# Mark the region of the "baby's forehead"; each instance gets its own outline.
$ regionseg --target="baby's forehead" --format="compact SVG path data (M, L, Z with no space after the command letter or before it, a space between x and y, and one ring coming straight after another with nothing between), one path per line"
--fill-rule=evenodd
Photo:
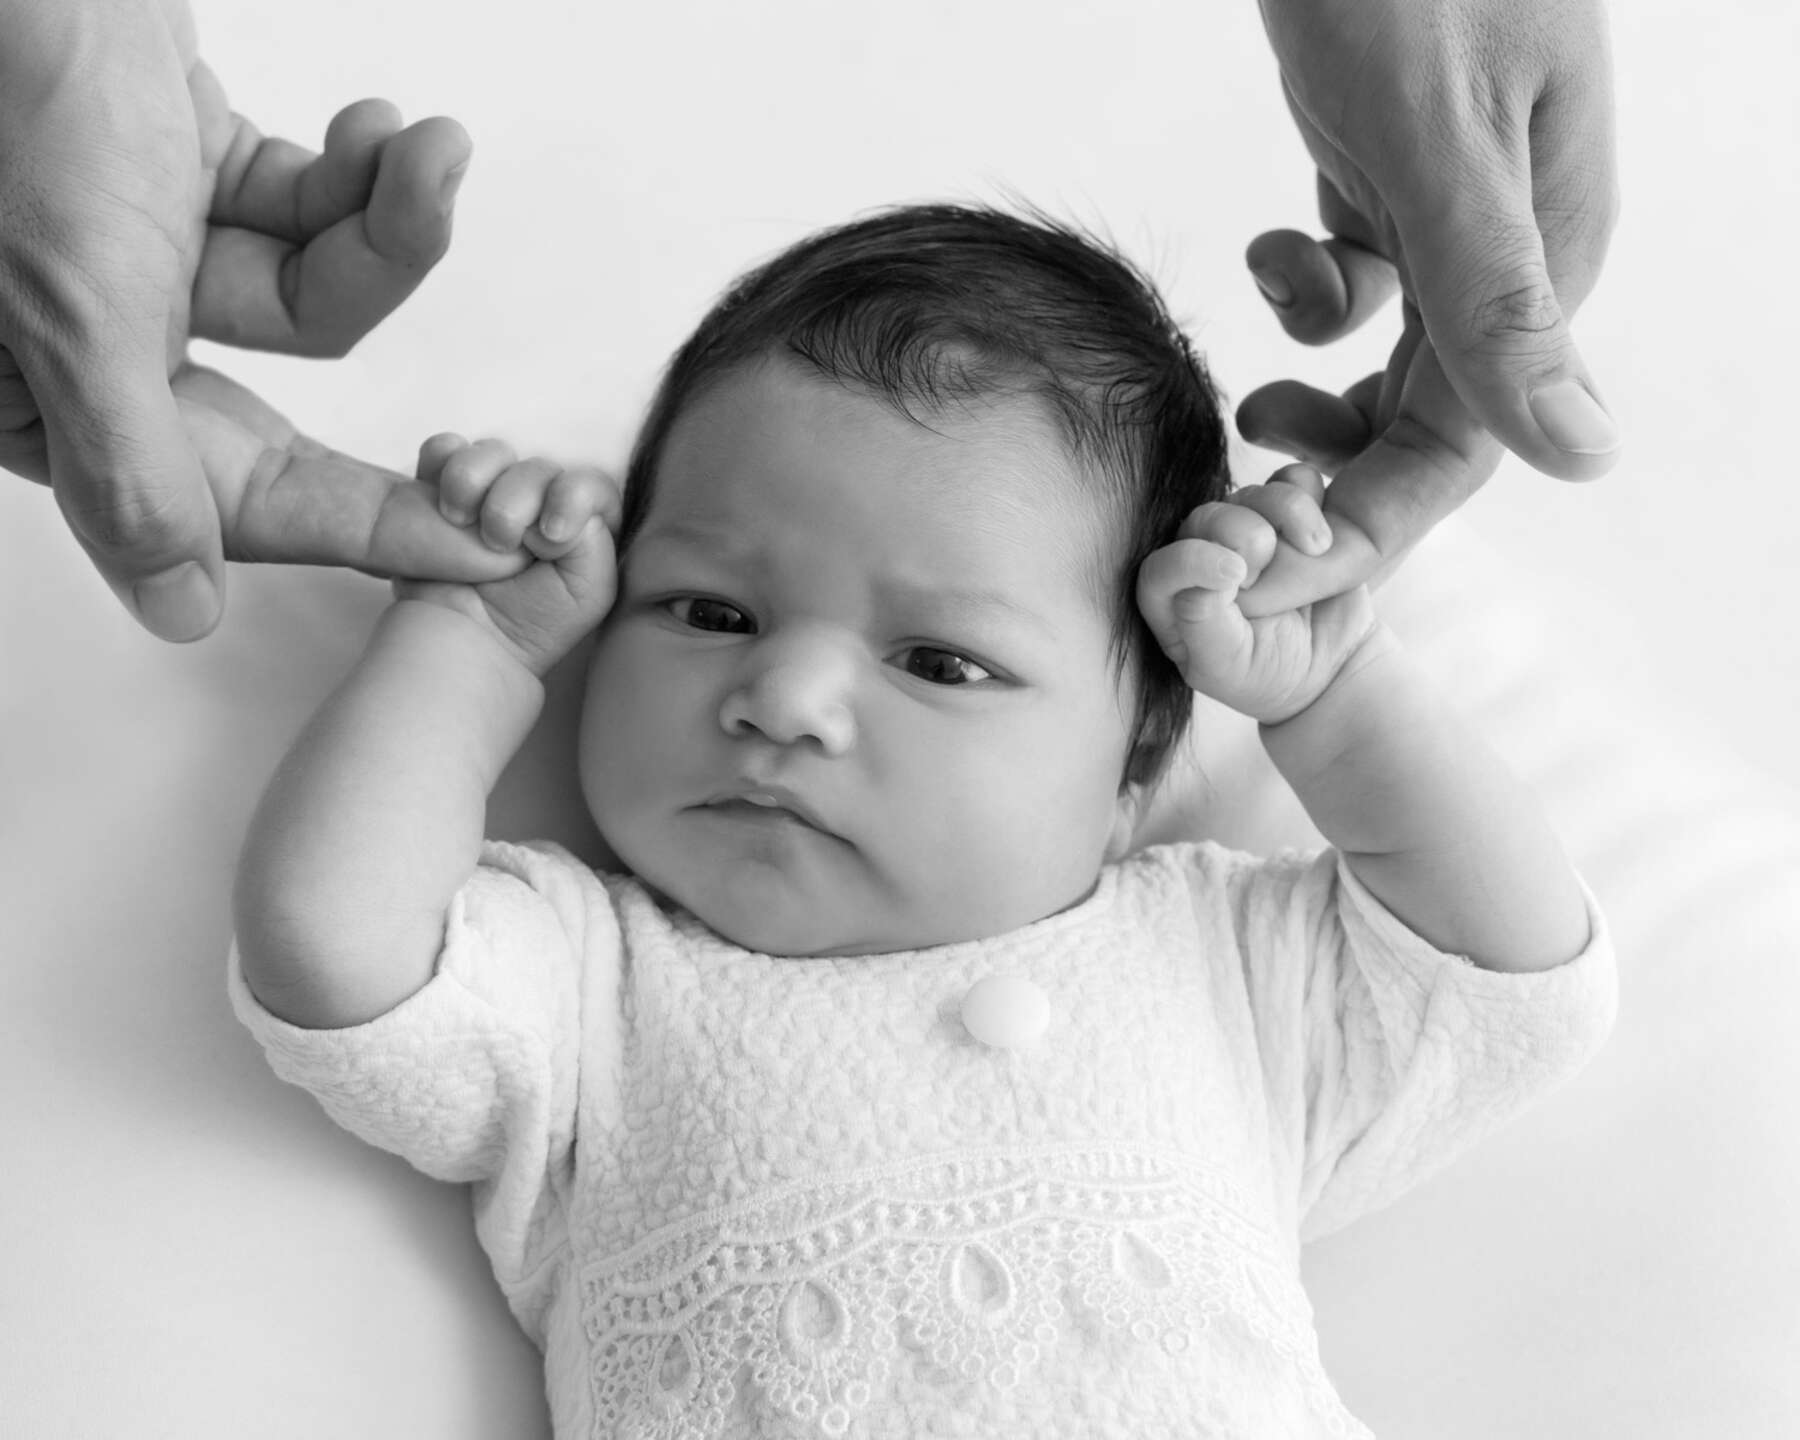
M949 569L1006 571L1001 558L1024 547L1038 551L1103 606L1117 590L1126 517L1118 490L1097 462L1082 454L1047 400L1029 392L1015 391L923 400L832 381L791 362L770 362L745 369L707 388L674 420L654 471L642 535L727 545L782 515L808 527L816 546L857 545L870 555L904 556L938 549Z

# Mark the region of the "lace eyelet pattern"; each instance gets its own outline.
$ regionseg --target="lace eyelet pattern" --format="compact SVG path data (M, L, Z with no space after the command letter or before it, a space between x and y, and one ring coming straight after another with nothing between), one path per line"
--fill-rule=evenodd
M1144 1365L1172 1384L1192 1383L1197 1401L1230 1425L1231 1396L1208 1391L1209 1355L1229 1346L1233 1373L1242 1373L1242 1351L1257 1351L1270 1381L1301 1400L1313 1433L1357 1437L1367 1432L1343 1409L1319 1365L1309 1305L1275 1238L1223 1175L1177 1156L1122 1150L970 1154L868 1170L777 1191L660 1231L609 1266L591 1265L583 1275L584 1321L591 1353L595 1434L643 1440L714 1440L743 1434L848 1438L928 1388L953 1391L960 1407L991 1411L1027 1389L1041 1401L1071 1369L1104 1365L1116 1377Z

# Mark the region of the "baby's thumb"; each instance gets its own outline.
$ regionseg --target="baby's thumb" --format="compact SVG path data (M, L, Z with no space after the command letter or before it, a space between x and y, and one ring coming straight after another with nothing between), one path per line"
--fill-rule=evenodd
M1470 184L1480 164L1471 159L1431 181L1432 204L1394 210L1424 326L1449 380L1479 421L1509 449L1543 472L1568 480L1593 478L1611 468L1620 449L1620 432L1604 406L1572 337L1546 263L1543 240L1533 210L1529 179L1511 183L1501 174Z
M585 613L597 621L609 612L617 596L617 561L615 535L605 516L593 515L584 524L570 552L558 565L567 574L570 591Z
M29 367L20 360L42 415L50 482L66 522L107 583L147 629L167 641L192 641L211 632L222 612L224 566L217 511L200 463L189 444L159 356L140 364L102 356L83 356L78 363Z
M1210 692L1213 673L1240 664L1250 640L1249 626L1235 604L1246 573L1241 558L1220 546L1189 537L1151 553L1140 568L1135 590L1140 613L1158 644L1192 687Z

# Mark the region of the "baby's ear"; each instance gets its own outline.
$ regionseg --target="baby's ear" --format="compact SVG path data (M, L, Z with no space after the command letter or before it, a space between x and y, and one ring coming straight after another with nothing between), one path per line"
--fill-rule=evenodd
M1138 827L1142 818L1145 796L1145 787L1142 782L1128 782L1121 787L1116 801L1112 828L1103 858L1107 864L1123 859L1131 851Z

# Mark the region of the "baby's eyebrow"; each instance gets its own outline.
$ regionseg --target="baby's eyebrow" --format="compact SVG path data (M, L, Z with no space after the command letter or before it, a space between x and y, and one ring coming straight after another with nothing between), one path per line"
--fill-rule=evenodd
M1043 616L1004 591L989 587L975 586L915 585L890 582L880 587L889 599L910 613L951 622L968 622L971 618L998 613L1012 620L1048 633L1050 627Z
M884 602L926 622L952 627L958 624L970 624L997 614L1045 634L1053 634L1053 627L1038 611L1004 591L993 587L877 578L874 587ZM734 537L716 527L687 521L673 520L645 531L633 544L667 544L695 547L728 562L752 557Z
M712 551L730 551L732 547L729 535L714 527L683 521L672 521L667 523L647 526L639 533L634 543L643 543L649 541L688 545Z

